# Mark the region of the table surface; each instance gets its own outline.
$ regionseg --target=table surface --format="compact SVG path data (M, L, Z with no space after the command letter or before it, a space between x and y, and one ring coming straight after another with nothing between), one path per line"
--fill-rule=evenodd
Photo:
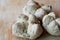
M22 13L22 9L26 4L28 0L0 0L0 40L28 40L30 39L26 39L15 37L17 36L12 35L12 26L14 22L15 24L16 19L18 16L18 15ZM56 13L56 14L59 18L60 16L60 0L34 0L40 4L52 5L54 13L55 11ZM52 36L48 34L45 32L38 38L38 40L60 40L60 37ZM37 40L37 39L36 39L36 40Z

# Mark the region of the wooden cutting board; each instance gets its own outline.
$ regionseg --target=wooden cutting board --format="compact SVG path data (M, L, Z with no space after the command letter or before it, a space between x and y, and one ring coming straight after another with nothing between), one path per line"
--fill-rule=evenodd
M17 36L12 35L12 28L11 28L13 24L14 23L15 23L17 16L22 13L22 9L26 4L28 0L0 0L0 40L28 40L30 39L26 39L15 37ZM56 14L59 18L60 16L60 0L34 0L40 4L44 4L49 5L47 4L52 5L54 13L55 11L56 13ZM38 38L38 40L60 40L60 37L57 37L49 35L48 34L44 32L41 37ZM36 40L37 40L37 39L36 38Z

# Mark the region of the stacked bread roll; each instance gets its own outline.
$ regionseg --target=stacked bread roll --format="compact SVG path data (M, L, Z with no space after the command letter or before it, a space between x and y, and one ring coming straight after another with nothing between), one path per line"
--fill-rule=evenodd
M56 18L56 16L54 12L53 12L49 13L49 14L44 16L43 19L42 23L43 21L43 26L47 31L49 34L59 36L60 34L60 18Z
M43 32L43 29L41 25L41 21L42 19L43 26L47 31L49 33L53 35L60 35L60 31L59 33L60 29L59 30L60 22L60 18L57 18L57 20L54 12L52 12L52 7L49 5L40 5L36 2L34 0L30 0L28 1L26 6L24 6L23 10L23 14L21 15L17 18L17 22L16 23L12 25L12 34L18 37L26 38L31 39L35 39L40 36Z

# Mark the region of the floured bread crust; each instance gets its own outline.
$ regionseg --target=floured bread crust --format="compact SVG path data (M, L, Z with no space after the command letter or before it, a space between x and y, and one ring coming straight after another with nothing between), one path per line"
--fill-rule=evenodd
M14 24L13 24L12 28L12 32L15 36L24 38L35 39L41 35L43 31L42 27L40 26L40 22L36 17L35 15L30 15L28 18L28 20L26 20L26 17L23 17L26 15L22 16L18 18L16 23Z
M29 0L26 6L24 6L23 10L23 14L29 16L30 14L34 14L36 10L40 7L38 3L32 0Z

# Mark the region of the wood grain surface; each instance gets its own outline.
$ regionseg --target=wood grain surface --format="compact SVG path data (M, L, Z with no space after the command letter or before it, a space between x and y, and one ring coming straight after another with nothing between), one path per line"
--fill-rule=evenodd
M28 0L0 0L0 40L28 40L30 39L26 39L15 37L17 36L12 35L12 26L14 22L15 24L16 19L18 16L18 15L22 13L22 9L26 4ZM54 13L55 11L56 13L56 14L59 18L60 16L60 0L34 0L40 4L51 5L52 5ZM35 40L60 40L60 37L57 37L49 35L48 34L44 32L42 35L40 35L42 36Z

